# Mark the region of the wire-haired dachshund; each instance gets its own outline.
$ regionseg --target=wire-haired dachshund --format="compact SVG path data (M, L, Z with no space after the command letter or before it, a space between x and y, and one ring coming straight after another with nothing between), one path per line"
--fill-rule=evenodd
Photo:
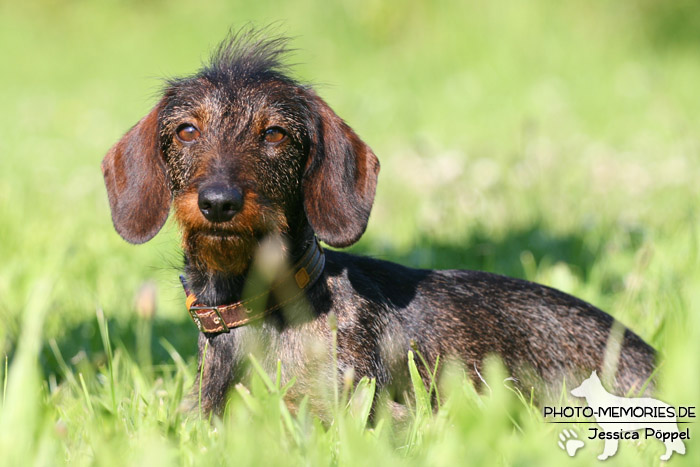
M139 244L150 240L164 225L171 206L182 233L187 308L199 329L199 361L201 376L201 408L220 413L229 390L251 370L245 363L252 348L258 350L261 366L273 375L280 359L282 382L296 380L287 396L292 405L305 395L323 411L323 390L349 378L371 377L393 397L388 402L398 407L410 386L407 361L408 350L420 351L428 366L453 358L461 361L477 384L485 356L498 354L521 388L529 392L537 380L551 386L595 369L607 371L617 392L640 391L653 373L655 353L641 338L592 305L542 285L483 272L460 270L419 270L376 259L322 249L318 240L338 249L355 243L365 230L373 203L380 164L371 149L312 89L290 78L282 62L286 41L280 38L265 39L260 33L246 32L230 37L219 46L209 64L192 76L168 81L159 103L109 150L102 165L114 227L126 241ZM259 260L262 244L270 257L282 252L285 260L272 270ZM418 364L426 385L432 370Z

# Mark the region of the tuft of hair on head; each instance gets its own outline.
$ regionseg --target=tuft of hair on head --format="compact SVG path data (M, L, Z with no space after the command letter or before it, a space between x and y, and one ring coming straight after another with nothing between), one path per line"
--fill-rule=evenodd
M271 26L259 29L249 25L235 31L231 31L215 50L201 74L212 81L217 81L221 79L260 79L271 78L292 81L285 75L290 71L288 66L282 60L294 50L288 47L289 38L275 33Z

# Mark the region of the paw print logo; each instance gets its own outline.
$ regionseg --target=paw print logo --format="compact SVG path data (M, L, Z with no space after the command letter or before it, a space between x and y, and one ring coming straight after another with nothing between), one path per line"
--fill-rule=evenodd
M559 440L558 445L562 450L566 451L569 456L573 457L580 448L584 446L584 442L578 439L578 435L574 429L564 429L559 435Z

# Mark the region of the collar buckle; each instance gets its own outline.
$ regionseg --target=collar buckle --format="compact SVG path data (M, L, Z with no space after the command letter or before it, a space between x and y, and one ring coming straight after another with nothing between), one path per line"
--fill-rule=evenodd
M204 332L204 329L201 320L196 312L196 310L192 309L195 307L191 307L187 309L193 321L196 325L198 329L200 332Z
M222 315L221 311L219 306L191 306L189 309L190 314L195 323L198 327L200 331L211 332L204 329L201 318L198 312L205 311L209 311L214 313L217 315L211 319L215 325L219 326L224 329L217 331L226 333L230 332L230 330L226 323L226 321Z

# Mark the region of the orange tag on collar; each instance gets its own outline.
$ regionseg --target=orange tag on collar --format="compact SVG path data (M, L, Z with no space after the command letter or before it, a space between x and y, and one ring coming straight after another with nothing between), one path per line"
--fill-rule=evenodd
M302 289L309 283L310 279L310 277L308 273L305 268L301 267L297 272L294 277L297 285L300 289Z

